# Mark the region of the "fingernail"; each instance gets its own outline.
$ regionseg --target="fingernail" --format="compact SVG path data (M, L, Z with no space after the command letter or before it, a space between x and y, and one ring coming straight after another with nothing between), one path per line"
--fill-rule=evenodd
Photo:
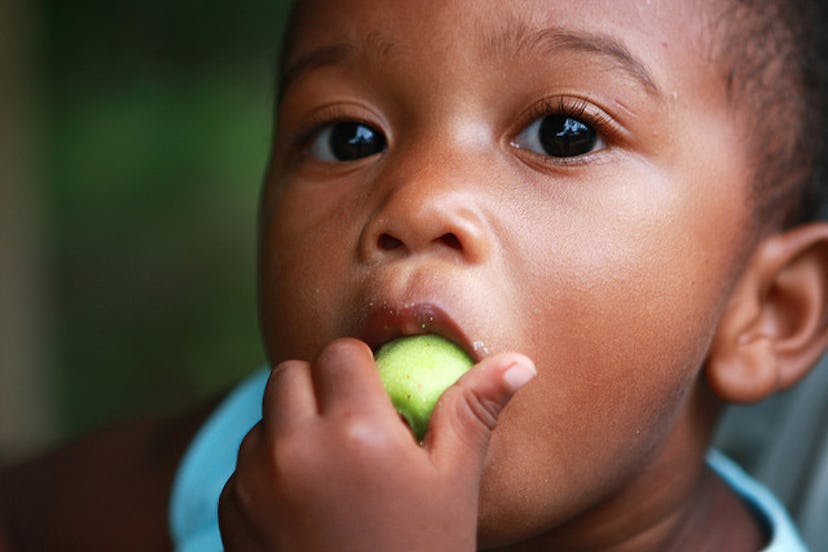
M504 373L502 377L504 382L514 391L522 387L537 375L536 369L532 363L527 360L525 361L517 361L510 365Z

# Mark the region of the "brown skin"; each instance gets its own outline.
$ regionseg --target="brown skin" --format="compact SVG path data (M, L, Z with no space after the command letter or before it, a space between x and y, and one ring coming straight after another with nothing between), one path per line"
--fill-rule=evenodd
M237 469L221 497L221 531L230 549L295 549L464 550L475 546L535 550L757 550L763 540L755 522L729 489L703 466L703 456L721 403L760 399L801 379L827 345L828 228L820 223L784 233L752 224L752 203L744 142L720 80L706 57L700 11L679 0L639 3L621 0L578 2L426 2L308 1L287 64L306 61L285 90L262 209L261 311L266 346L275 368L266 392L263 421L245 438ZM166 549L165 505L179 455L206 414L201 412L182 423L141 424L102 434L38 463L0 474L0 551L4 533L16 549L112 549L117 541L143 549ZM397 334L428 330L443 333L475 350L479 364L443 397L423 446L416 444L396 417L378 382L368 347ZM592 125L598 112L613 122L601 129L606 146L578 159L562 162L512 144L533 121L559 105L562 96L587 103L582 119ZM350 163L322 162L298 138L304 129L343 119L356 119L381 131L389 141L385 152ZM551 37L543 51L515 53L512 39L551 25L570 34L587 30L614 37L639 63L624 62L610 43ZM533 360L539 375L510 400L526 378L505 377L509 368L531 370L529 359ZM344 42L356 46L346 58L340 50L305 58L318 48Z
M222 532L230 547L307 543L403 550L408 537L432 549L468 548L475 512L479 512L478 545L592 550L757 549L763 538L755 522L724 485L705 470L702 460L722 401L760 398L797 380L825 346L826 226L809 226L789 235L755 225L747 149L719 73L705 54L703 16L678 0L659 2L644 10L634 1L548 2L383 2L306 2L287 60L288 74L262 207L261 310L266 347L276 369L266 395L265 419L248 437L222 501ZM402 439L382 396L367 349L344 335L375 345L395 334L423 331L422 325L465 344L484 343L477 355L494 379L504 367L504 352L519 351L534 360L539 376L504 409L489 443L461 413L476 410L462 399L469 394L499 406L509 395L488 395L478 387L493 380L468 378L436 416L424 449ZM516 146L531 123L563 104L582 106L581 119L599 130L606 145L578 158L556 159ZM384 135L389 145L380 153L344 163L319 156L320 128L345 120L364 123ZM460 478L438 458L463 453L443 436L452 430L479 437L467 452L482 461L479 495L468 491L479 473ZM414 469L427 455L439 473ZM371 439L353 438L364 425L374 429ZM631 54L623 57L612 43L583 33L606 36ZM286 424L280 409L298 413Z

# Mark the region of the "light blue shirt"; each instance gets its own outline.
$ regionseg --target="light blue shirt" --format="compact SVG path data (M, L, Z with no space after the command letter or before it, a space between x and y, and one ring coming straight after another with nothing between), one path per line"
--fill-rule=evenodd
M762 523L770 536L770 541L763 552L791 552L808 551L786 509L767 488L747 474L741 467L717 450L712 450L708 453L707 460L708 464L741 498Z
M234 389L199 431L185 454L174 481L170 503L169 520L172 538L177 552L222 552L217 511L219 497L225 483L234 470L239 446L244 436L261 418L262 395L270 372L264 369L253 374ZM708 464L737 492L765 526L771 538L764 552L798 552L807 550L785 509L769 491L721 453L714 450L707 456Z
M219 552L223 550L219 532L217 507L221 491L235 468L238 450L242 440L247 433L262 417L262 400L264 390L270 371L263 369L253 374L236 387L209 418L196 435L184 456L173 483L169 513L171 535L177 552Z

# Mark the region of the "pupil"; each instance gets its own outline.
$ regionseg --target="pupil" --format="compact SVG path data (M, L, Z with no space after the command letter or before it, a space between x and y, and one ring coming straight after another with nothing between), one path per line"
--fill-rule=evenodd
M539 129L539 136L542 147L547 154L558 157L571 157L581 155L589 152L594 148L597 138L596 132L591 127L576 119L563 115L551 115L544 118Z
M383 136L367 126L360 123L348 122L336 124L332 129L330 139L331 150L336 159L342 161L353 160L376 154L384 150L385 146L385 140Z

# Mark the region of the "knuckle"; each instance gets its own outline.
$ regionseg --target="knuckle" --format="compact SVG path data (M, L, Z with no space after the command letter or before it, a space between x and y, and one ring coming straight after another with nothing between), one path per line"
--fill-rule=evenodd
M306 466L313 457L301 436L291 435L276 436L264 431L258 424L245 436L240 444L236 469L238 473L246 476L256 474L259 479L269 483L276 482L299 467ZM240 477L239 481L245 481L246 477Z
M456 402L458 410L458 418L461 422L470 426L476 426L480 429L491 431L495 428L498 416L503 408L499 403L480 394L471 389L463 389L463 400Z
M375 451L387 449L390 444L388 433L382 426L373 420L362 417L352 417L342 425L342 435L346 445L349 449L364 450L371 450Z
M219 500L219 509L221 514L226 517L234 512L241 514L250 512L255 506L256 500L255 495L258 485L250 481L250 477L243 473L235 472L228 480L221 492Z
M245 435L240 444L237 455L237 465L241 466L249 464L257 455L262 443L262 436L261 421Z
M243 477L236 477L230 490L231 490L231 494L232 502L238 506L241 511L250 511L251 507L255 504L254 491L257 486L247 484L248 479Z
M314 458L303 440L292 438L287 438L276 441L269 448L269 458L272 472L274 478L282 474L289 474L295 472L300 468L309 466Z

